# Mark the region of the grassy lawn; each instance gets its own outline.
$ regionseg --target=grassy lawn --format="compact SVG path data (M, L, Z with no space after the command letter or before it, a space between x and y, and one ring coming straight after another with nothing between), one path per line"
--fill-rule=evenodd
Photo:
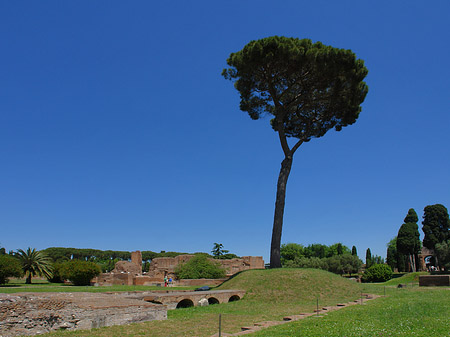
M244 289L248 292L242 300L230 303L173 310L168 310L168 319L164 321L155 321L129 325L108 327L86 331L67 331L55 332L44 335L65 337L74 336L152 336L156 337L177 336L210 336L218 332L218 316L222 313L222 333L234 333L240 331L240 327L267 320L282 320L283 316L314 311L318 297L320 306L334 305L341 302L347 302L359 298L361 292L376 293L382 295L386 292L386 297L379 298L362 305L356 305L332 312L320 318L313 317L263 330L251 336L450 336L449 316L450 308L450 288L430 288L418 287L418 274L408 274L386 283L361 285L330 273L318 270L304 269L277 269L275 270L254 270L241 273L222 285L217 289ZM408 284L407 288L397 289L398 283Z
M374 336L450 336L449 318L450 306L450 292L448 288L427 288L411 287L404 289L388 289L387 296L370 302L362 306L358 305L332 312L321 318L310 318L276 327L270 328L253 335L255 336L300 336L304 337L311 336Z
M60 284L50 283L46 280L34 279L31 285L29 284L25 284L25 281L21 279L13 279L7 284L0 287L0 293L38 292L100 292L143 291L169 291L192 290L198 287L168 287L146 286L136 286L120 285L100 287L88 286L75 286L68 284Z

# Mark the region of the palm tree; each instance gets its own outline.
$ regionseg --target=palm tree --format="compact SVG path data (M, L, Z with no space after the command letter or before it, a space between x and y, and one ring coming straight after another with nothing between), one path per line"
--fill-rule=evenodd
M26 284L31 284L31 280L33 276L44 276L48 278L52 278L52 269L51 260L44 252L38 251L34 248L32 249L29 247L26 252L19 248L17 255L22 265L22 268L27 277Z

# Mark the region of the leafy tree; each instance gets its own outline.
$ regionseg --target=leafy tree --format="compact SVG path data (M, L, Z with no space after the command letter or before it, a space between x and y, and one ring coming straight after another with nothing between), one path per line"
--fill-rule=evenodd
M435 252L438 258L439 264L444 267L446 271L450 270L450 240L448 240L441 243L437 243L435 246Z
M225 254L229 253L229 251L223 249L223 244L219 243L214 243L213 249L212 249L211 253L213 254L214 258L219 259Z
M86 286L90 285L90 281L101 273L100 266L93 262L81 260L72 260L64 262L59 270L61 278L71 281L74 285L79 286Z
M281 259L283 266L286 261L292 261L296 259L297 258L298 259L303 256L303 246L299 244L295 243L286 243L288 244L283 244L280 251L281 255Z
M329 257L336 256L334 255L350 254L351 252L349 248L341 243L336 243L334 244L333 244L328 247L326 256Z
M51 260L46 254L41 251L36 251L36 249L31 249L30 247L25 251L19 248L17 255L21 264L22 264L22 268L27 277L26 284L31 284L32 278L34 276L44 276L48 278L52 278L52 269Z
M0 255L5 255L6 253L6 251L4 247L1 247L0 250Z
M328 270L328 267L327 258L309 257L299 256L301 257L296 257L292 260L287 260L284 262L283 267L290 268L312 268L317 269Z
M399 267L398 258L399 258L397 250L397 237L394 237L387 245L387 249L386 262L391 268L393 271L397 268L400 272L401 271Z
M191 259L184 263L179 264L176 268L175 273L179 279L197 279L204 278L211 279L222 278L226 276L226 272L220 264L210 259L204 255L196 255Z
M371 265L376 264L383 264L385 263L384 258L381 258L383 257L377 255L373 255L371 259Z
M235 82L235 87L240 93L240 109L248 113L251 118L256 120L267 114L272 115L271 126L278 135L284 155L278 180L271 247L270 264L272 268L281 268L280 249L287 180L291 170L294 154L299 147L313 138L322 137L330 128L339 131L344 127L353 124L357 119L361 110L361 105L369 89L363 80L368 72L362 60L357 60L355 54L349 50L339 49L306 39L302 39L273 36L248 43L242 50L231 54L226 62L231 67L222 71L224 77ZM296 142L290 145L288 141L289 137L297 138Z
M313 257L324 258L328 256L329 256L329 247L325 245L321 244L311 244L309 245L303 249L303 253L305 257Z
M385 282L392 278L393 273L391 269L388 265L384 264L374 264L363 273L362 280L364 282Z
M370 248L367 248L366 253L366 268L369 268L372 264L372 257L371 253Z
M64 281L64 279L61 273L64 267L64 262L55 262L52 264L52 268L53 272L52 271L52 276L47 278L49 282L54 283L63 283Z
M342 255L336 255L327 259L328 271L341 275L346 274L350 274L358 272L362 264L361 260L356 256L347 253Z
M436 244L446 241L449 237L450 221L448 212L446 207L440 204L436 204L424 207L423 225L422 229L424 233L423 245L430 249L434 249Z
M354 256L357 256L357 251L356 246L352 246L352 250L351 254Z
M12 256L5 254L1 254L0 257L0 284L4 284L8 282L8 278L11 277L18 277L16 278L22 277L23 274L22 267L18 259Z
M418 227L417 223L418 219L417 215L414 209L410 208L408 213L404 220L405 223L401 226L398 233L396 242L397 246L397 251L406 256L408 256L409 264L410 267L408 271L416 272L416 256L419 252L421 248L420 236L418 231Z

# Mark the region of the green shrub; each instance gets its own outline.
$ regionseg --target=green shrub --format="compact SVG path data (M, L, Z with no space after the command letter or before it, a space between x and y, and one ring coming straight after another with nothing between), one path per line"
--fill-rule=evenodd
M8 278L11 277L22 277L23 275L22 265L18 259L12 256L4 254L5 255L0 255L0 284L4 284L8 283Z
M392 270L391 269L388 265L384 264L374 264L365 271L362 277L362 281L365 282L385 282L391 279L393 274Z
M61 278L71 281L75 285L79 286L83 286L90 285L91 279L97 276L101 273L101 268L95 263L87 261L77 260L73 260L62 263L59 271Z
M51 277L47 277L48 281L52 283L63 283L64 281L64 279L61 274L64 266L64 263L62 262L57 262L52 264L52 271L53 269L52 275Z
M219 263L215 262L203 255L197 255L185 263L182 263L177 266L175 273L179 279L197 279L204 278L211 279L222 278L226 276L225 270Z

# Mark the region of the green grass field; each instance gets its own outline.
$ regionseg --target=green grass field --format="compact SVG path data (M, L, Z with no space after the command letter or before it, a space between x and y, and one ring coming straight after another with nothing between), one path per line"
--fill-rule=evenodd
M283 316L314 311L318 297L320 306L334 305L341 302L348 302L358 298L363 291L387 296L368 302L363 305L356 305L331 312L327 315L319 318L313 317L271 328L265 329L252 336L450 336L450 330L448 317L450 310L450 291L449 287L439 288L429 288L417 287L418 274L408 274L385 283L361 285L336 275L321 270L303 269L276 269L274 270L254 270L240 273L217 289L244 289L248 292L242 300L230 303L173 310L168 311L168 319L164 321L157 321L121 326L108 327L86 331L67 331L55 332L44 335L65 337L74 336L152 336L156 337L177 336L210 336L218 332L218 315L222 314L222 333L234 333L240 331L240 327L268 320L282 320ZM407 288L397 289L398 283L408 284ZM49 286L43 285L43 289Z

